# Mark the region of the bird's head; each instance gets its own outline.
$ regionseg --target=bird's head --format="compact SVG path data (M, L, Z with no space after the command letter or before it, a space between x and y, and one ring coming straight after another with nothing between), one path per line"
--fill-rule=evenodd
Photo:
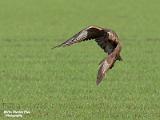
M111 31L107 32L108 34L108 39L115 40L117 39L117 35L113 32L109 32Z

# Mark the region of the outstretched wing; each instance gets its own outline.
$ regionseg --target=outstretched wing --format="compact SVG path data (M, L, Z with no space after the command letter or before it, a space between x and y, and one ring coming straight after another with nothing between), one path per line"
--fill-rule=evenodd
M76 34L72 37L61 44L54 47L54 48L58 47L62 47L69 46L73 44L87 40L93 39L103 36L105 33L104 29L99 27L94 26L90 26L82 30Z
M112 68L114 64L120 55L121 47L121 46L122 45L118 44L112 53L108 55L109 56L100 62L100 66L98 72L96 84L99 85L99 84L103 79L104 78L107 71Z

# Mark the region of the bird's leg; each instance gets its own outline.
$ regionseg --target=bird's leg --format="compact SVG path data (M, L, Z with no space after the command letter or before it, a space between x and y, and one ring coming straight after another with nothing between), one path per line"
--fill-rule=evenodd
M113 63L110 67L111 70L114 66L114 65Z

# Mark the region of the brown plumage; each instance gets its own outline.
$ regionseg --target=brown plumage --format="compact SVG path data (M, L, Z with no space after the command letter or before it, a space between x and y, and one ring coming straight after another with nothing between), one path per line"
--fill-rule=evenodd
M99 46L103 49L105 53L108 53L108 57L107 57L100 62L100 66L98 72L96 84L98 85L102 80L105 76L105 73L114 66L114 64L116 61L117 60L121 61L122 59L120 55L121 47L121 45L117 35L115 32L109 29L107 29L95 26L90 26L82 30L76 34L72 37L61 44L57 46L53 47L55 48L58 47L62 47L69 46L73 44L88 40L95 39L95 40Z

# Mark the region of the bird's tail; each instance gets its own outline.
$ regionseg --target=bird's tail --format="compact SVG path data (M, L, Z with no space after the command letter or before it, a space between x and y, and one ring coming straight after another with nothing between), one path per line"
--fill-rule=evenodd
M106 73L110 68L111 64L108 63L107 58L105 58L99 63L99 67L100 66L98 71L96 84L99 85L99 84L103 79L104 78Z

